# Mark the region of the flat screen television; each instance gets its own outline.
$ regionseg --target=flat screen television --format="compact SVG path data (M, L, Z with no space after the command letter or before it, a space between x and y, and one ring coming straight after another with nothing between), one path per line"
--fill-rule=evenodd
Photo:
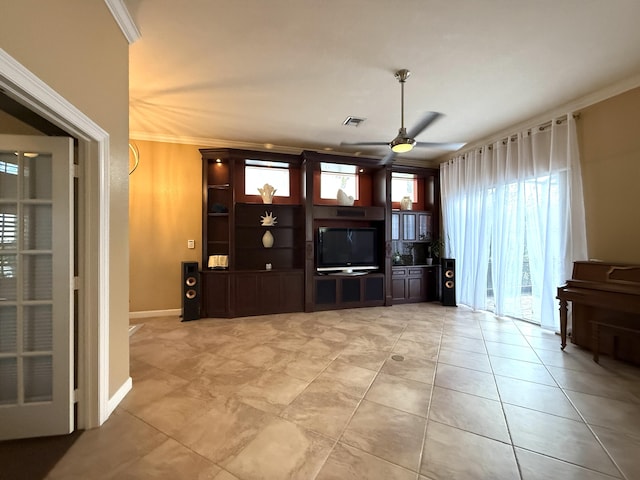
M351 228L319 227L317 241L317 272L356 273L364 273L368 270L378 270L377 229L368 227Z

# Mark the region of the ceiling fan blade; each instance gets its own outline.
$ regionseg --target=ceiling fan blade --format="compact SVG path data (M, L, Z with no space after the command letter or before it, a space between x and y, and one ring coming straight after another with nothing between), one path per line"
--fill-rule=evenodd
M388 146L390 142L357 142L353 143L345 142L341 142L340 146Z
M457 142L459 143L453 142L448 143L434 142L417 142L415 147L422 147L438 149L446 150L455 151L465 146L467 144L463 142Z
M396 153L390 150L381 161L382 164L384 165L391 162L396 155Z
M408 131L408 135L410 138L414 138L420 134L423 131L432 123L439 118L443 114L436 112L427 112L417 124L412 128Z

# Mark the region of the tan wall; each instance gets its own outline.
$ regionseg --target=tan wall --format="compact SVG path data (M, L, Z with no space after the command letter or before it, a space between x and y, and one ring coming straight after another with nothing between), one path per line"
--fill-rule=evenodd
M62 1L36 0L2 2L2 27L0 31L0 44L5 51L110 134L110 259L110 317L109 321L110 359L109 372L110 396L129 378L128 329L128 146L128 43L103 1L69 0Z
M198 147L193 146L135 140L131 142L138 147L140 158L139 166L130 177L130 201L129 206L130 228L130 287L131 291L130 312L176 309L181 307L181 261L201 261L201 248L202 161ZM195 240L195 249L187 249L188 239Z
M582 110L577 124L580 137L580 149L585 201L588 249L589 257L606 261L622 262L640 264L640 135L638 129L640 110L640 87L598 103Z

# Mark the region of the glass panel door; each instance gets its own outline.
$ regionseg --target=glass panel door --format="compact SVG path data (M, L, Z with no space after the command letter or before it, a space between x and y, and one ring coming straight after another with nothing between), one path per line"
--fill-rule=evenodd
M73 247L70 235L70 212L71 140L66 138L4 136L0 137L0 422L3 426L0 439L50 435L69 432L72 426L69 370L71 361L70 346L71 251Z

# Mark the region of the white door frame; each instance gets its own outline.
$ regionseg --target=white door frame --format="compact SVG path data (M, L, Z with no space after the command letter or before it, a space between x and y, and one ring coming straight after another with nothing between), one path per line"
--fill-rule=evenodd
M19 99L21 103L78 139L79 143L78 155L83 174L81 180L83 196L79 200L84 206L80 220L80 288L85 296L79 310L78 369L78 428L83 429L100 426L109 416L116 405L109 405L109 258L109 203L110 199L109 134L84 114L0 48L0 88Z

